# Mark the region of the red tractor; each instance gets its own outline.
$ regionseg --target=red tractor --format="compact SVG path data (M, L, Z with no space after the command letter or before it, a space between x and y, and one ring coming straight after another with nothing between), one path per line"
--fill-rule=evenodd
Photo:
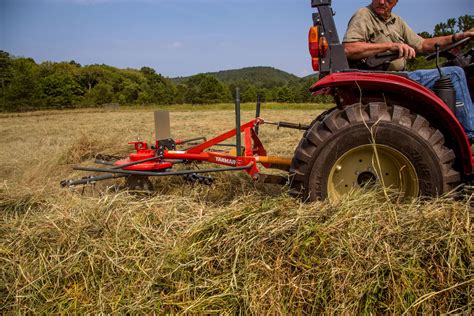
M469 141L450 107L454 91L445 86L436 93L409 79L402 73L355 69L350 67L337 33L330 0L312 0L312 6L319 11L313 14L314 25L310 31L309 42L314 71L319 71L319 80L310 88L313 94L330 94L334 99L336 106L320 115L309 125L281 122L268 122L260 117L260 103L258 99L256 118L244 124L240 124L240 105L238 89L236 93L236 128L209 140L202 137L185 140L173 140L169 130L169 112L155 112L156 132L156 142L150 146L144 142L133 142L136 151L127 157L97 158L96 163L108 165L108 168L85 167L77 166L75 170L98 172L102 176L89 176L76 180L65 180L60 183L67 187L92 183L113 178L126 178L126 187L133 189L152 189L152 184L148 177L183 176L186 180L208 184L212 183L212 178L203 174L228 171L246 171L254 180L261 179L274 183L289 182L292 194L299 196L306 201L328 198L334 200L354 189L381 186L401 197L438 196L456 189L463 189L472 193L473 171L473 159ZM281 127L306 130L291 160L268 155L258 135L258 129L261 124L276 124ZM466 71L471 91L474 91L473 50L453 55L451 49L466 44L465 40L437 52L447 57L451 65L461 65ZM262 174L259 165L289 171L289 178ZM381 54L366 63L375 67L383 65L395 57L388 54ZM200 161L225 166L221 168L189 169ZM171 171L175 164L184 164L185 170ZM222 143L233 137L237 140L234 144ZM231 151L222 149L231 146Z
M469 141L453 112L443 100L443 93L437 95L432 91L409 79L403 73L351 69L338 36L334 21L331 0L312 0L312 7L319 11L313 14L314 27L310 30L309 43L314 71L319 71L319 79L310 89L313 94L331 94L337 105L314 120L297 147L291 164L290 175L292 192L310 200L325 198L335 199L356 187L366 187L377 183L395 190L408 197L427 196L439 196L463 185L466 189L471 188L474 162ZM470 92L474 92L473 50L455 55L451 53L453 48L467 44L464 40L442 50L438 53L448 57L450 65L463 65L468 77ZM382 54L372 60L372 64L381 65L390 60L390 56Z

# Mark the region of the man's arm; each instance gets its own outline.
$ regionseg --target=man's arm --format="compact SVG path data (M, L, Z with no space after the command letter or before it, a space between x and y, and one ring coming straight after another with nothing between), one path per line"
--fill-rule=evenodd
M382 53L387 51L398 52L400 58L410 59L415 57L416 53L414 49L406 44L388 42L390 43L377 43L355 42L347 42L343 44L345 53L348 59L357 60L370 57L375 55L379 53Z
M388 51L399 52L399 57L401 58L410 59L416 57L416 50L406 44L398 43L375 43L355 42L343 43L346 56L350 59L354 60L358 60L372 56L376 54ZM453 35L442 36L431 38L424 38L419 49L420 53L430 53L435 51L434 47L436 43L442 48L446 47L467 37L474 37L474 28L473 28L465 32L461 32Z
M461 40L462 40L468 37L474 37L474 28L464 32L457 33L453 35L441 36L430 38L424 38L422 43L421 50L422 53L430 53L435 51L434 45L439 43L441 49Z

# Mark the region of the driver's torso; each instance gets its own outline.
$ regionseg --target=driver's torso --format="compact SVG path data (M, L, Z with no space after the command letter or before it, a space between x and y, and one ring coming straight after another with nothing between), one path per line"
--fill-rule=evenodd
M398 16L392 13L391 17L386 20L383 20L375 14L369 6L360 9L354 14L349 22L348 27L343 42L356 42L379 43L386 43L390 42L407 44L416 50L421 48L422 38L411 30L407 24ZM402 58L391 62L389 69L389 71L401 71L405 69L406 64L406 60Z

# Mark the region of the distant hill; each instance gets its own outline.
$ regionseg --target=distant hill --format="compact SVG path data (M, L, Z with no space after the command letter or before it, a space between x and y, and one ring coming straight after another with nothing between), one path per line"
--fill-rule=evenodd
M315 73L311 74L301 78L301 80L304 80L302 81L306 80L311 79L315 81L316 83L317 79L318 81L319 75L318 73Z
M233 102L238 87L241 102L254 102L258 94L263 102L302 103L315 102L313 103L332 102L329 98L311 95L309 88L317 79L310 76L302 78L272 67L253 67L200 74L187 77L167 78L158 73L152 68L145 66L138 69L121 69L103 64L96 64L83 66L73 61L36 63L32 58L16 57L0 49L0 60L4 81L0 90L0 112L33 110L51 108L69 108L94 106L114 103L124 105L136 105L207 104Z
M259 88L266 88L281 87L281 86L297 84L301 82L301 78L281 70L270 67L246 67L246 68L205 73L210 75L227 84L235 84L241 82L245 82ZM170 78L174 83L180 83L188 79L193 76Z

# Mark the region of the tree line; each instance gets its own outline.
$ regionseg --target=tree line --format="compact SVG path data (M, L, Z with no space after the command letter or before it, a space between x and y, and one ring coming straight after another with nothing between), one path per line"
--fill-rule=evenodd
M264 102L326 102L328 98L311 96L308 89L315 82L314 78L299 79L298 81L262 86L256 85L245 79L225 83L209 74L200 74L176 82L163 76L150 67L143 67L139 69L121 69L105 65L92 65L82 66L74 61L66 62L45 62L38 64L31 58L15 57L4 51L0 51L0 70L2 111L16 111L51 108L69 108L99 106L106 104L135 105L144 105L155 104L159 105L182 104L205 104L233 102L235 88L239 86L241 93L240 97L242 102L254 102L258 92Z

